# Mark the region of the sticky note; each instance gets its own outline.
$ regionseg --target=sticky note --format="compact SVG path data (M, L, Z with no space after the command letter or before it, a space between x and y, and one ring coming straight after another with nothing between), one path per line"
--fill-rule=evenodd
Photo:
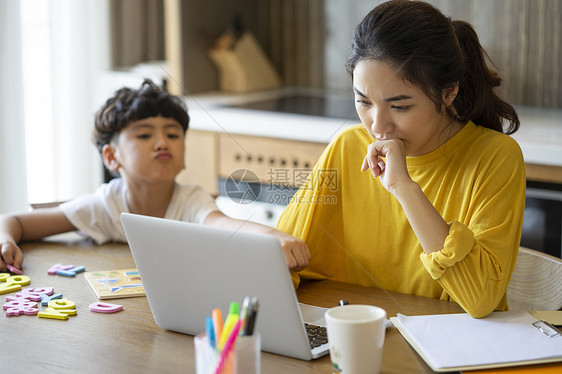
M123 310L123 306L121 305L102 302L97 302L89 305L89 310L93 312L104 313L114 313Z

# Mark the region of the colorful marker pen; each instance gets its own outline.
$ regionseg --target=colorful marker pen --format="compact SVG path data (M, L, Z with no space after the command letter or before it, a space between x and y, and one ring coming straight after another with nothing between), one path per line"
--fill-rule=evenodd
M258 297L252 297L250 301L247 314L248 313L245 326L243 333L243 335L253 335L256 319L257 313L259 309L259 302L257 298Z
M206 317L206 331L210 346L214 349L216 346L215 330L214 329L212 317Z
M239 318L233 327L231 332L228 337L224 345L224 348L221 353L218 364L215 371L215 374L219 374L221 373L226 359L233 348L235 340L239 334L240 326L241 322Z
M247 322L248 315L248 311L251 298L247 295L244 299L241 312L240 313L240 319L241 323L240 330L240 335L244 335L245 326Z
M230 333L235 325L239 319L239 306L238 302L231 302L230 306L229 313L226 318L224 324L220 337L218 347L222 349Z
M221 310L217 308L212 311L212 317L215 335L215 339L217 340L220 338L222 331L223 327L223 323L222 314Z

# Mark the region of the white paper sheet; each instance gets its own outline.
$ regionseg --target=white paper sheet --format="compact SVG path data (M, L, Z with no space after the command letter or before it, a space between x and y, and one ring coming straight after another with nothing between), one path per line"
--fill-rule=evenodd
M560 357L562 361L562 336L548 337L531 324L536 320L530 313L517 311L518 312L495 312L482 319L475 319L466 314L453 314L418 316L407 316L398 314L397 319L421 351L420 353L432 368L454 368L548 359Z

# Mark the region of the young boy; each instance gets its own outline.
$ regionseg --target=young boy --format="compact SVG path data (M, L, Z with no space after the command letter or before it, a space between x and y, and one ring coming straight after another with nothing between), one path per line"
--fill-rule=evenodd
M127 242L120 221L120 212L126 212L273 235L281 242L289 268L294 271L302 270L307 265L310 258L308 248L303 241L280 231L256 223L236 220L226 216L218 209L212 197L197 185L178 185L174 179L184 167L185 135L190 120L184 103L180 98L169 94L149 80L145 80L138 90L122 88L96 113L94 135L96 145L108 170L119 177L101 185L94 194L84 195L53 208L39 209L25 213L0 216L0 242L1 250L0 271L5 271L8 264L18 269L22 267L23 255L17 243L71 231L78 230L92 238L99 244L111 241Z

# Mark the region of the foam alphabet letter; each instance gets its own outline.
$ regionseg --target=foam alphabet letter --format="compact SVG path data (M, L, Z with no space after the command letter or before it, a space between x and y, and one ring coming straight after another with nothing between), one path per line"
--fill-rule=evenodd
M77 311L75 308L76 304L72 301L66 298L48 301L48 306L45 310L38 313L38 317L47 318L67 320L69 315L76 315Z
M85 271L85 266L77 266L73 268L66 270L59 270L57 271L57 275L60 275L70 277L75 277L77 273Z
M45 294L40 294L41 298L41 305L46 306L52 300L58 299L62 299L63 295L62 293L58 293L58 294L51 295Z
M97 302L89 305L89 310L94 312L103 313L114 313L123 310L123 306L121 305L102 302Z
M28 298L29 297L24 296L20 293L16 293L15 295L10 295L6 296L6 302L11 301L21 301L26 302L33 301Z
M61 310L74 309L76 305L75 303L67 298L61 298L63 299L52 300L48 302L48 306L52 308L57 310Z
M74 265L63 265L58 263L56 264L55 264L48 269L48 274L51 275L56 275L58 270L66 270L71 269L75 267Z
M6 316L17 316L21 314L34 315L38 313L40 309L37 309L37 302L25 301L17 300L19 301L10 301L4 304L2 308L6 310Z
M41 299L41 294L50 295L52 295L54 291L54 287L46 287L44 288L36 288L35 290L32 288L28 288L22 289L22 291L21 292L16 294L16 296L20 296L34 301L40 301Z
M21 290L22 286L28 285L30 282L30 277L23 275L14 275L7 278L4 277L0 279L4 279L4 283L0 283L0 294L2 294ZM4 274L6 273L1 273Z
M44 309L46 310L40 311L37 316L43 318L58 319L64 320L68 319L68 315L56 310L57 309L49 308Z

